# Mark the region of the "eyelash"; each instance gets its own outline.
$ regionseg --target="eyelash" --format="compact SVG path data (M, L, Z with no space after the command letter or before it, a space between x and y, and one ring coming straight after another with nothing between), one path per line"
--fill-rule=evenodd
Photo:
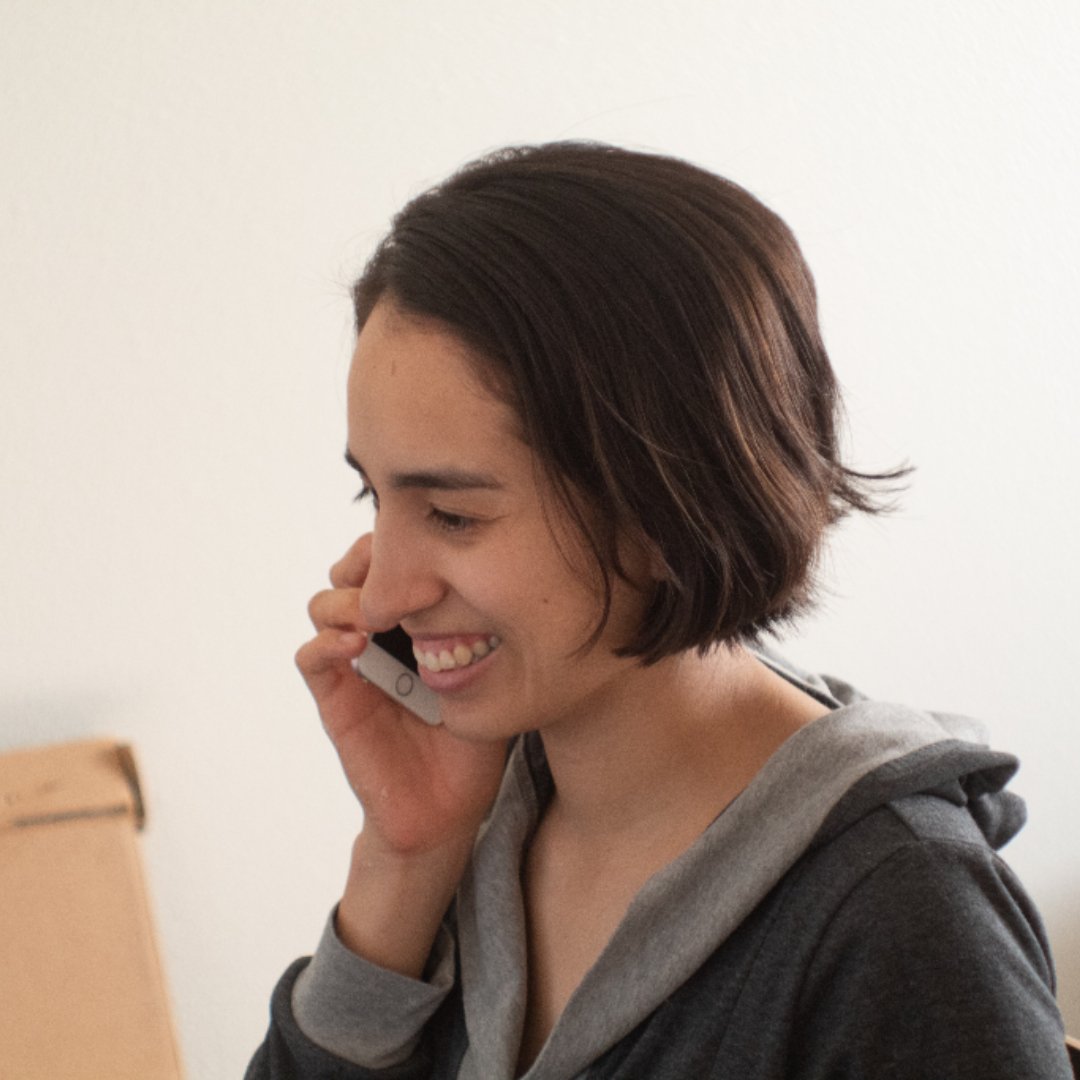
M478 524L478 520L461 515L447 512L432 506L428 513L428 517L435 527L446 533L464 533ZM373 507L377 513L379 506L378 495L370 485L365 484L354 498L354 502L360 503L367 499L371 500Z
M429 512L428 517L436 527L443 532L453 534L465 533L477 525L477 520L461 515L450 513L432 507Z
M378 498L373 488L365 483L354 497L353 502L360 503L370 498L372 502L373 508L377 511L379 507Z

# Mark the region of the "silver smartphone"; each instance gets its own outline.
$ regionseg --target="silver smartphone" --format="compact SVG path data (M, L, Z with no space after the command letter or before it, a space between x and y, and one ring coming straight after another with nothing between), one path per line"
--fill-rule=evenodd
M427 724L434 726L440 724L438 696L421 681L410 638L399 626L392 630L371 635L363 653L351 662L356 673L379 687L386 694L412 712Z

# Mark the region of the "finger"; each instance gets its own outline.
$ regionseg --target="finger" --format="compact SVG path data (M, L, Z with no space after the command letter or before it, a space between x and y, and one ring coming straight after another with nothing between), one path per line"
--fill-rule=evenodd
M314 682L324 682L328 676L339 678L344 674L352 672L351 662L363 652L367 642L367 636L360 632L328 628L321 631L297 650L295 662L306 681L314 688Z
M320 591L308 603L308 614L316 630L330 628L367 632L370 628L364 623L360 603L360 590L356 588L340 588Z
M336 588L357 588L362 585L367 574L371 559L372 533L366 533L353 543L348 552L330 569L330 582Z

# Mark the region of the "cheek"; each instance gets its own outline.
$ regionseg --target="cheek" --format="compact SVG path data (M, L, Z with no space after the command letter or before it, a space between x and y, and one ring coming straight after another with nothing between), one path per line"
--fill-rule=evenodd
M451 570L453 589L472 610L507 639L515 639L546 651L570 652L592 634L603 607L602 592L586 571L572 567L542 521L536 521L531 528L519 528L499 538L499 542L461 555Z
M494 631L504 632L520 622L537 601L530 596L530 582L523 568L495 551L486 550L457 558L447 572L446 580L462 602Z

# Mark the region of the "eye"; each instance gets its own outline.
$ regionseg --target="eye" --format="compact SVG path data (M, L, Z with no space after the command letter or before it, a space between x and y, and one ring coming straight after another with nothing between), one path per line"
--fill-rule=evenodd
M441 531L451 533L462 533L479 524L476 519L453 513L447 512L432 506L429 512L429 519Z
M371 486L365 483L352 501L359 503L369 499L373 507L377 512L379 506L378 495Z

